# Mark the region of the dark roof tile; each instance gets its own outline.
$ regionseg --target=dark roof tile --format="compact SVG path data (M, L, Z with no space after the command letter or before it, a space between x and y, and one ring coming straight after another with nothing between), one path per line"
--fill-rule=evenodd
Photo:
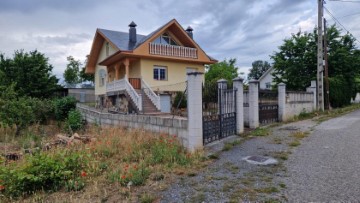
M131 43L129 40L129 33L125 32L115 31L103 29L97 29L107 38L120 50L130 51L137 47L140 41L144 41L142 39L146 37L147 36L143 35L137 34L137 43Z

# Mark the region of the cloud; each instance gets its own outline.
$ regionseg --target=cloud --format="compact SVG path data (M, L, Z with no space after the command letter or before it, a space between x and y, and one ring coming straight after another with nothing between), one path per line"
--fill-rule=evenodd
M102 1L92 0L64 0L60 1L40 0L0 0L0 51L10 55L17 49L32 50L37 49L50 58L50 62L54 65L54 72L60 77L67 63L66 57L72 55L77 59L84 60L86 55L90 52L91 45L96 28L103 28L122 31L127 31L129 23L134 20L138 25L137 29L139 34L148 34L175 17L184 28L190 25L194 28L194 38L203 49L210 55L220 60L232 58L237 58L240 71L246 71L254 60L270 60L270 56L282 44L283 39L300 30L305 31L311 31L317 23L317 6L316 1L302 0L259 0L255 1L235 0L220 1L216 0L144 0L126 1L106 0ZM335 16L340 17L358 12L360 4L349 4L331 1L325 5ZM360 14L342 18L341 21L356 37L360 38L360 28L357 23L360 19ZM329 24L335 23L326 12L324 17L328 18Z

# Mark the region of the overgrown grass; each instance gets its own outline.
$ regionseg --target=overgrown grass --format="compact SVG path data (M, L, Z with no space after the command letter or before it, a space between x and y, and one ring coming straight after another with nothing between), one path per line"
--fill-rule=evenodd
M188 153L179 142L176 136L158 135L140 130L128 130L121 128L104 128L92 127L85 133L97 136L89 144L73 144L63 147L55 148L46 152L41 152L35 156L25 155L21 161L15 162L9 165L0 166L0 193L7 198L14 198L25 197L39 191L55 191L64 188L68 191L72 190L77 191L87 187L87 185L91 185L93 180L97 179L104 183L111 184L118 184L126 188L144 185L149 181L152 174L159 174L164 178L162 174L171 172L176 169L186 171L199 164L205 160L200 152L192 153ZM144 195L140 197L138 196L140 202L148 202L151 198Z
M268 128L264 128L260 127L258 128L257 128L250 133L251 136L266 136L270 134L270 130Z
M241 140L235 140L231 142L225 142L223 147L222 151L228 151L232 149L233 147L242 143Z

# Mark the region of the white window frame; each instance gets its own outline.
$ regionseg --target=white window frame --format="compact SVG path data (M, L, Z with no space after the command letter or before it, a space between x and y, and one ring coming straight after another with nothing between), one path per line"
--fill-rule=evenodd
M160 81L167 81L168 79L168 74L167 67L165 66L154 66L153 69L153 80ZM163 79L161 79L160 74L161 76L160 71L161 70L165 70L165 78ZM156 69L158 73L157 74L158 76L156 80L155 76L155 71Z

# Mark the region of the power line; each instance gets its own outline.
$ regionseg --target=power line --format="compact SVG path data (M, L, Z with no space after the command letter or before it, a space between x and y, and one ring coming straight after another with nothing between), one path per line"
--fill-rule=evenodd
M354 37L354 39L360 43L360 41L347 29L345 27L331 12L324 6L324 8L333 20L336 22L345 30L353 37Z
M356 15L360 15L360 13L353 13L355 14L351 14L340 17L338 18L343 18Z

